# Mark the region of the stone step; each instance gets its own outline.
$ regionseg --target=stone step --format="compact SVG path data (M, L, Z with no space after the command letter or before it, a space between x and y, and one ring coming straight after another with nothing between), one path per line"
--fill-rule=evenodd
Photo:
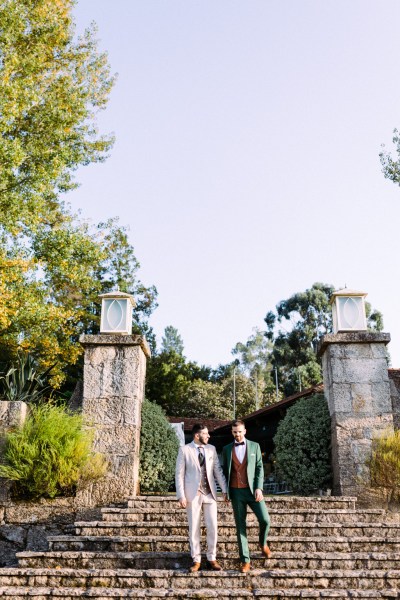
M153 569L149 570L121 569L31 569L13 568L15 569L0 569L0 586L32 587L36 586L55 587L74 587L89 588L94 587L132 589L154 588L158 590L200 589L205 588L224 589L293 589L297 588L330 589L350 588L364 590L377 589L397 590L400 586L400 570L303 570L289 569L263 570L255 569L246 574L235 571L201 571L197 573L187 573L186 571Z
M400 585L400 570L392 570L258 570L254 569L247 574L243 574L236 571L224 571L220 572L202 571L194 574L179 570L87 569L35 569L13 568L15 569L0 569L0 586L33 587L37 586L52 587L143 589L153 588L159 590L204 589L202 588L238 590L237 589L263 590L307 588L320 589L380 589L397 590Z
M400 523L327 523L323 522L315 523L303 522L305 523L285 524L273 523L270 533L276 536L311 536L370 537L378 534L382 537L399 538L400 543ZM70 528L66 528L66 531L74 531L77 536L115 536L120 537L143 536L177 536L187 534L188 528L187 523L173 522L168 523L164 521L151 523L145 522L114 522L95 521L91 522L77 522ZM218 536L236 537L236 528L234 523L218 523ZM249 535L257 535L259 530L258 523L253 521L248 523L247 528ZM205 535L204 527L202 534Z
M355 497L336 496L324 497L315 496L310 497L290 496L268 496L265 498L268 508L304 508L341 509L355 509L357 498ZM127 508L176 508L178 502L173 494L169 496L139 496L127 499ZM218 497L218 502L224 504L222 497Z
M134 536L128 537L106 536L63 536L48 536L49 547L50 551L82 551L141 552L189 552L188 536ZM400 538L391 538L380 535L365 537L342 537L336 536L332 537L319 535L314 537L290 536L278 536L272 535L267 539L272 551L290 552L400 552ZM233 547L236 548L236 537L220 537L218 543L218 552L231 552ZM258 537L249 535L249 547L252 552L258 552Z
M78 569L94 568L99 569L187 569L192 563L189 553L167 552L140 552L136 553L106 552L19 552L17 556L20 567L31 568L54 568L58 567ZM267 560L259 553L252 556L252 564L255 568L282 569L339 569L343 570L372 569L400 569L400 553L378 553L302 552L274 552L272 558ZM238 569L238 555L236 551L231 553L218 555L218 559L223 569ZM208 569L208 563L203 555L202 569Z
M273 524L284 523L318 522L323 520L325 522L356 523L373 523L380 520L389 520L393 522L399 522L400 513L387 513L382 509L367 509L363 510L345 509L309 509L273 508L269 507L269 512ZM122 509L102 508L102 519L106 522L143 522L152 523L156 521L177 522L187 523L187 515L185 509L176 508L126 508ZM219 503L218 510L218 523L234 523L232 508L229 504L225 506ZM257 521L254 514L249 508L248 515L248 522Z
M74 600L78 598L90 598L94 600L100 600L134 598L171 598L175 600L206 600L214 598L230 599L234 598L237 600L253 598L260 600L281 600L286 598L306 600L327 599L345 600L349 598L353 598L376 600L382 600L400 598L400 593L395 590L370 589L366 590L336 589L277 589L273 590L261 589L252 590L242 589L235 590L204 588L194 590L190 589L170 590L156 590L152 588L144 589L93 588L85 589L81 588L51 587L1 587L0 592L0 597L22 600L35 598L35 600L47 600L51 598L60 598L64 600Z

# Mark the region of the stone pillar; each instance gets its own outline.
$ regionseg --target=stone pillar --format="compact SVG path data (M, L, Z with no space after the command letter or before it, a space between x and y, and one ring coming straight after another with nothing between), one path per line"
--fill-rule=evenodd
M334 494L345 495L359 495L367 474L365 463L371 451L372 438L387 430L393 431L393 419L390 386L389 382L386 345L390 342L390 333L352 332L326 335L322 340L319 352L322 359L325 396L327 400L332 421L332 456Z
M24 423L28 414L28 406L25 402L21 401L0 401L0 428L2 431L11 429L15 427L21 427Z
M103 504L123 501L129 496L138 494L138 480L141 414L146 368L146 357L150 357L150 351L146 339L137 335L123 335L101 334L99 335L84 335L79 339L85 350L82 412L88 425L95 429L94 449L105 455L109 462L110 468L106 478L97 484L93 484L90 489L77 491L81 500L87 504Z

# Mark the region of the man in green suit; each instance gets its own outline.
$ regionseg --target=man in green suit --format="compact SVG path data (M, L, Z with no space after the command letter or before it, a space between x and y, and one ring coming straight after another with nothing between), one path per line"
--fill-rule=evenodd
M259 543L262 554L268 559L272 555L267 543L267 538L270 526L269 516L263 496L263 485L264 475L260 445L245 438L246 431L244 422L238 419L232 423L232 431L234 442L224 447L222 455L223 470L228 486L227 501L231 500L235 519L240 559L240 572L247 573L250 569L250 556L247 537L246 518L248 506L254 511L259 523Z

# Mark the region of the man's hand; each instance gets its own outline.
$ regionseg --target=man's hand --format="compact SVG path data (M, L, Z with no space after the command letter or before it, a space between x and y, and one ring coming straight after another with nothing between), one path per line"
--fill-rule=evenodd
M182 497L184 498L180 498L178 501L181 508L185 508L187 507L187 503L186 498Z
M255 501L258 502L262 501L263 499L263 493L261 489L256 489L255 492Z
M230 501L227 494L225 493L223 493L223 500L225 503L229 503Z

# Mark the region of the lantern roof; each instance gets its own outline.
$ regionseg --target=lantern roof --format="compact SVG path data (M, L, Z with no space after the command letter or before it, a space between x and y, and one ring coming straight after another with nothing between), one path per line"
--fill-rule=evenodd
M99 294L99 298L106 299L121 299L125 298L129 299L132 305L132 306L136 306L136 303L133 296L131 294L117 290L117 291L108 292L103 294Z
M330 302L332 305L335 300L335 298L339 296L344 297L355 297L353 296L362 297L366 298L367 294L368 293L361 291L359 291L347 288L343 288L332 293L332 296Z

